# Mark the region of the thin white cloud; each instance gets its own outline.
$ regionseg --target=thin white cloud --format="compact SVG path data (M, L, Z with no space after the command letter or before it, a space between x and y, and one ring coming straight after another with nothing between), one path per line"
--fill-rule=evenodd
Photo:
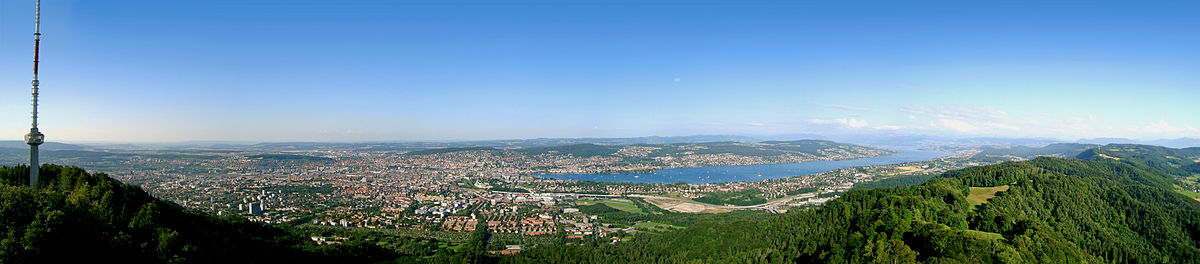
M1200 136L1200 130L1188 124L1172 123L1162 120L1138 126L1128 126L1124 129L1113 129L1110 124L1105 124L1113 121L1094 114L1085 114L1073 116L1064 116L1049 112L1025 112L1014 114L994 108L964 104L947 104L938 106L909 105L901 107L899 111L906 114L910 120L920 120L920 123L925 123L924 119L930 119L927 126L906 127L903 129L923 129L933 131L941 131L976 136L1050 137L1069 139L1104 137L1156 138L1195 137Z
M988 107L973 106L964 104L946 104L941 107L936 114L940 118L945 118L961 120L984 120L988 121L1007 120L1011 119L1006 112Z
M929 113L933 111L929 107L918 105L907 105L902 107L901 107L900 111L918 115L924 115Z
M819 104L822 106L833 109L851 111L868 111L871 109L844 105Z
M838 118L836 119L827 120L825 119L810 119L809 123L815 124L826 125L837 125L850 128L860 128L868 126L868 122L864 120L860 120L853 118L846 119L844 118Z
M939 127L941 127L960 132L965 133L969 133L974 132L979 130L980 128L967 122L961 120L951 119L938 119Z
M1009 132L1022 131L1022 126L1029 125L1028 120L1017 120L1011 117L1007 112L992 108L955 103L932 107L917 105L902 106L899 110L908 113L909 120L918 120L918 115L930 116L932 120L927 128L936 130L951 131L965 134L984 135L1001 135Z
M1151 123L1145 126L1131 128L1130 130L1137 132L1156 135L1171 134L1178 134L1188 132L1195 133L1199 131L1197 129L1186 124L1181 127L1175 127L1164 120L1160 120L1157 122Z
M859 128L867 126L868 124L866 121L854 119L855 118L851 118L847 120L846 121L846 125L853 128Z

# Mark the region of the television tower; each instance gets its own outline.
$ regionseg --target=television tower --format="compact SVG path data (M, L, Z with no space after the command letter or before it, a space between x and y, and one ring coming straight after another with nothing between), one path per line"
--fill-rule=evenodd
M40 164L38 160L39 156L38 150L38 146L44 142L44 135L38 131L37 113L39 84L38 75L38 67L40 43L40 0L37 0L35 7L35 49L33 73L32 88L32 126L29 133L25 135L25 141L30 147L30 179L29 184L32 189L35 185L39 174Z

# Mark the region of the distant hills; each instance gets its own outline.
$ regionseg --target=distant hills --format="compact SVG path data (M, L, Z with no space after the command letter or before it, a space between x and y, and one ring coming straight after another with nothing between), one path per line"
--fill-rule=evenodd
M81 150L86 148L79 145L69 144L54 142L45 142L39 146L39 150ZM15 140L0 140L0 148L28 149L30 146L23 141Z
M1191 174L1200 174L1200 147L1179 149L1156 146L1129 144L1111 144L1088 150L1079 154L1078 158L1092 160L1110 160L1137 166L1151 168L1182 177L1187 177ZM1185 182L1182 184L1192 184L1195 182Z
M324 157L319 157L303 155L279 154L258 154L256 155L250 155L246 156L247 158L254 159L264 160L283 161L293 160L298 161L332 161L335 159Z
M284 142L262 143L238 147L233 149L250 149L288 151L299 150L314 150L326 147L332 147L346 149L358 149L370 151L411 151L428 149L455 148L484 148L507 149L546 147L587 144L604 145L666 144L685 143L728 142L757 142L762 140L744 136L722 135L696 135L694 136L684 136L662 137L655 136L626 138L548 138L526 139L470 141L372 142L348 143L294 142Z
M623 138L546 138L514 140L474 141L468 141L463 143L468 144L474 144L480 146L486 146L522 148L555 146L585 144L610 145L658 144L695 143L718 142L756 142L762 140L755 138L746 136L724 135L695 135L691 136L678 136L662 137L658 136Z
M1150 140L1136 140L1124 138L1103 138L1083 139L1072 142L1048 138L1021 138L977 137L961 138L925 135L893 135L889 134L847 135L784 134L782 135L756 136L724 135L661 136L617 138L549 138L494 140L456 141L407 141L385 142L269 142L193 141L166 143L75 144L48 142L40 148L50 150L77 150L90 148L116 150L164 150L177 151L200 150L251 151L307 151L325 148L354 149L369 151L409 151L440 148L486 147L501 149L511 149L585 144L608 145L664 144L724 142L754 143L769 141L822 140L877 146L923 146L952 144L981 146L986 145L1009 145L1040 146L1059 143L1072 143L1097 145L1114 144L1134 144L1153 145L1177 148L1200 147L1200 138L1185 138ZM29 148L22 141L16 140L0 141L0 148Z
M1112 144L1131 144L1152 145L1176 148L1200 147L1200 138L1184 138L1170 139L1148 140L1136 140L1124 138L1094 138L1092 139L1088 139L1078 140L1077 143L1097 144L1101 145Z
M1075 157L1086 150L1098 147L1100 145L1090 144L1066 143L1057 143L1039 147L1033 147L1018 145L984 146L981 152L972 157L979 161L991 162L1018 159L1030 159L1042 156L1065 158Z

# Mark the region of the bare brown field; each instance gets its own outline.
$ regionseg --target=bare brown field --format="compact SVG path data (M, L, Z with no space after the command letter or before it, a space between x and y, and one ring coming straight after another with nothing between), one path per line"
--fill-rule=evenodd
M660 199L644 199L658 207L674 212L689 213L720 213L729 212L732 210L721 208L711 205L700 203L685 202L672 200Z

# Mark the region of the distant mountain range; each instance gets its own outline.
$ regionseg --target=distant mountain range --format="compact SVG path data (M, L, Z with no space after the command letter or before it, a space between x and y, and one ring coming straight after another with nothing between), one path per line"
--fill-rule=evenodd
M1169 139L1147 140L1136 140L1125 138L1094 138L1092 139L1082 139L1075 142L1079 143L1096 144L1100 145L1113 144L1131 144L1152 145L1177 148L1200 147L1200 138L1185 138Z
M744 136L726 135L695 135L693 136L683 136L661 137L657 136L624 138L547 138L525 139L468 141L422 141L400 142L357 142L353 143L295 142L272 142L252 144L178 144L164 146L170 149L218 149L268 151L292 151L313 150L325 148L357 149L371 151L406 151L445 148L487 147L501 149L511 149L589 144L604 145L664 144L722 142L754 142L765 141L762 139Z
M1176 148L1200 147L1200 138L1186 138L1147 140L1137 140L1125 138L1097 138L1068 141L1046 138L1010 138L988 137L959 138L924 135L842 135L828 136L812 134L786 134L782 135L758 136L724 135L660 136L617 138L548 138L464 141L411 141L377 142L266 142L262 143L222 141L194 141L167 143L76 144L48 142L40 147L44 150L81 150L91 148L118 150L172 150L176 151L197 150L262 151L300 151L327 148L356 149L370 151L407 151L442 148L487 147L502 149L512 149L587 144L610 145L661 144L727 142L754 143L768 141L825 140L874 146L924 146L953 144L970 146L1003 145L1044 146L1059 143L1073 143L1098 145L1113 144L1133 144L1152 145ZM0 148L29 148L24 142L17 140L0 141Z
M55 142L46 142L39 146L39 150L81 150L86 148L86 147L78 145L61 143ZM23 149L27 149L30 147L24 141L10 140L0 140L0 148L10 148Z
M1101 146L1094 144L1064 143L1057 143L1039 147L1032 147L1020 145L1008 145L984 146L981 152L974 156L975 160L996 162L1000 161L1011 160L1015 158L1024 159L1030 159L1042 156L1065 158L1075 157L1086 150L1095 148Z

